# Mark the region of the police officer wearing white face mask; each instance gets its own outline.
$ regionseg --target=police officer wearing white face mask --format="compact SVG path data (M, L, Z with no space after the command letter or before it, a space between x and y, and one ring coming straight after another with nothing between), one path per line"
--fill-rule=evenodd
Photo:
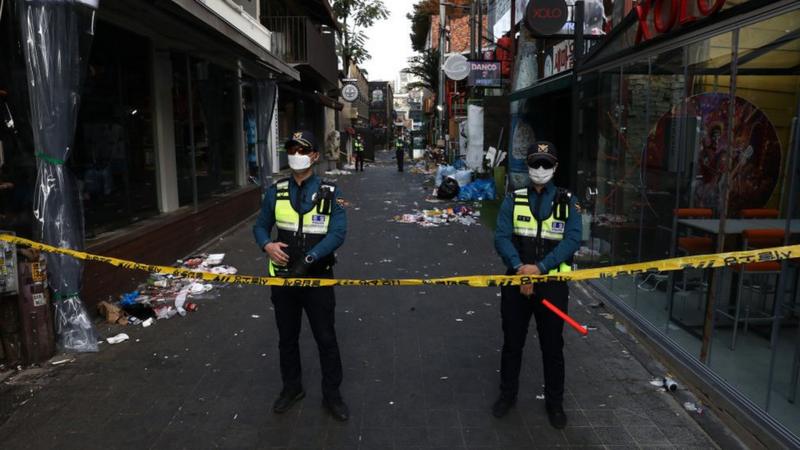
M558 166L558 155L555 147L551 142L539 141L529 147L526 158L531 183L528 187L514 191L506 197L499 212L495 237L495 246L508 269L507 274L531 275L564 273L572 270L572 257L579 248L582 232L581 218L577 210L575 197L567 190L556 187L552 180ZM563 409L564 382L563 321L540 303L545 298L566 313L569 293L566 282L552 281L522 286L501 287L501 312L504 337L501 360L501 392L491 411L497 417L504 417L516 402L523 351L531 316L535 318L544 367L545 401L546 410L551 425L559 429L564 428L567 419Z
M299 130L285 144L292 175L273 184L265 195L259 215L253 229L255 240L268 257L270 275L280 277L333 278L334 252L344 241L346 233L346 217L344 209L338 204L339 192L335 185L321 179L313 174L313 164L320 158L312 133ZM323 402L334 418L343 421L349 419L349 411L340 394L339 387L342 381L342 365L334 325L335 299L333 287L285 287L273 286L272 299L279 336L280 365L283 388L273 407L274 413L284 413L305 396L302 381L302 374L298 340L304 310L318 347L322 376L322 388ZM273 227L277 228L277 238L272 241L270 234Z

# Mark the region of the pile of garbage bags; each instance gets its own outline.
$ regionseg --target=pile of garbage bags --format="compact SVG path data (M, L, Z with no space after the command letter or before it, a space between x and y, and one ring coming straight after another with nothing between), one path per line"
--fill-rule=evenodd
M436 173L435 182L436 189L435 193L437 198L443 200L451 200L456 198L460 201L473 201L494 200L497 196L495 184L493 179L484 179L478 178L473 181L473 171L463 168L464 164L462 160L457 160L454 165L443 165L439 166Z

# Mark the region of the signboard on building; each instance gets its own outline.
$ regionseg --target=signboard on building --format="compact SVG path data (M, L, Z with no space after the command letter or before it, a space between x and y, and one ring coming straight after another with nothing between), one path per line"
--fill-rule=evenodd
M491 87L498 87L502 86L501 67L501 61L469 61L469 66L470 70L468 80L468 86Z
M543 73L542 77L546 78L572 69L574 65L574 41L570 39L557 43L547 50L543 67ZM584 55L595 45L597 41L585 41L585 46Z
M525 22L529 29L540 35L550 35L558 33L567 21L568 15L567 5L565 0L530 0L525 11Z
M726 0L652 0L639 2L635 8L638 25L635 42L638 44L661 34L667 34L676 28L717 13L724 7Z
M358 87L354 84L345 84L342 89L342 98L348 102L352 102L356 101L359 97L359 92Z

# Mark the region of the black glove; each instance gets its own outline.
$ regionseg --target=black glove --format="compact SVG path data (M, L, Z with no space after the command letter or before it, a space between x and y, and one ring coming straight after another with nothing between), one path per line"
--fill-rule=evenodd
M295 262L292 266L290 272L289 277L293 278L297 278L304 277L308 274L310 268L313 263L313 259L306 257L302 259Z

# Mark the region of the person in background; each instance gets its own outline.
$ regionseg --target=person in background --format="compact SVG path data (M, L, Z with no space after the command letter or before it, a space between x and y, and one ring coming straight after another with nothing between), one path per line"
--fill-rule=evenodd
M355 154L355 170L363 172L364 168L364 147L361 135L357 134L353 146L353 150Z
M402 134L398 134L395 139L395 145L397 165L399 172L403 172L404 160L405 146L405 142Z

